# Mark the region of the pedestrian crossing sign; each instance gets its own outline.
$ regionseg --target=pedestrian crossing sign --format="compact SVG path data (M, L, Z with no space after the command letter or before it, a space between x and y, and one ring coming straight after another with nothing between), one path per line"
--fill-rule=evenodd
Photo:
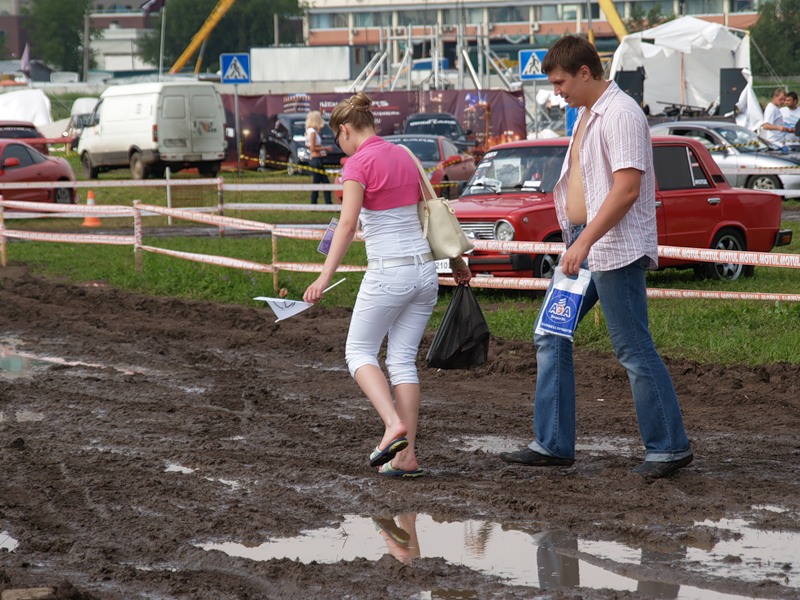
M250 83L250 57L248 53L229 53L220 55L221 74L222 74L221 80L223 84L233 84Z
M545 48L538 50L519 50L519 60L520 78L522 81L531 80L547 80L547 75L542 70L542 62L547 51Z

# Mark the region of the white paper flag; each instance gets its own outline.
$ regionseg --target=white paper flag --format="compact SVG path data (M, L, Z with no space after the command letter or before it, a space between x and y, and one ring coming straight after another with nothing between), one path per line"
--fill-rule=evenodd
M267 302L277 317L276 322L289 318L313 306L312 303L296 300L290 300L281 298L261 297L257 297L253 299Z
M287 319L313 306L314 304L298 300L291 300L283 298L263 297L255 297L254 300L266 301L277 317L276 322ZM346 278L343 278L323 290L323 294L346 280Z

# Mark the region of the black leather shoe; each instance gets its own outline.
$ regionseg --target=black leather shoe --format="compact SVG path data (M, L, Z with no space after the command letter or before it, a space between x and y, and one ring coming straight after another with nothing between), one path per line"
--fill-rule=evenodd
M512 452L501 452L499 456L504 462L515 464L522 464L530 466L559 466L568 467L573 465L575 459L556 457L542 454L527 448L521 450Z
M679 469L690 464L693 459L693 455L688 456L674 461L656 462L645 461L639 466L632 470L634 473L638 474L647 479L654 479L667 477Z

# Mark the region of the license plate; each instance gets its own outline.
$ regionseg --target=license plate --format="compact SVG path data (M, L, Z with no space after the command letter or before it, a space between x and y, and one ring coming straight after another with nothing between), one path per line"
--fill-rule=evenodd
M450 267L450 263L449 259L443 259L435 261L437 273L442 274L448 274L452 272ZM467 266L469 263L468 257L462 256Z

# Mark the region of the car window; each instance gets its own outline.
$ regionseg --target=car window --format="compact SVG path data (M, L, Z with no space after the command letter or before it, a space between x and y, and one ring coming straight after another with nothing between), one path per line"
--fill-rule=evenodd
M729 127L722 126L713 128L727 143L736 148L739 152L746 153L768 150L770 146L755 133L743 127Z
M23 139L40 138L42 137L37 130L22 127L18 127L4 127L0 128L0 137L14 139Z
M439 151L437 141L433 139L415 138L390 139L391 143L406 145L420 161L427 162L440 162Z
M567 146L527 146L489 151L484 155L473 176L465 188L464 195L477 194L485 194L487 188L500 192L504 191L525 190L551 192L559 178Z
M415 120L409 121L406 130L407 133L411 133L437 135L441 135L455 140L461 136L461 131L459 123L452 119L429 118L422 120Z
M454 144L447 140L442 139L442 143L443 153L443 158L446 160L460 155L460 151Z
M34 163L33 162L31 155L27 150L26 146L19 144L9 144L4 150L2 158L3 162L10 158L17 158L20 163L19 167L11 167L14 168L18 168L30 166Z
M665 191L683 189L708 188L710 183L700 163L692 149L684 146L657 146L653 149L656 179L659 190Z
M34 148L26 147L25 149L30 156L31 162L32 164L36 164L46 162L47 158L39 152L37 152Z

